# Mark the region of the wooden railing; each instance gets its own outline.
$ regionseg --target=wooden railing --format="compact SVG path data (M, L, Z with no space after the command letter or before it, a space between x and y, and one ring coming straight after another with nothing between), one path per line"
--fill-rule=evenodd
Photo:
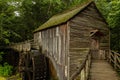
M112 51L109 53L109 57L107 58L109 58L109 62L112 64L115 69L120 69L120 54L116 52Z
M91 62L91 52L89 52L86 57L83 61L79 68L78 67L78 71L77 71L71 76L70 80L87 80L89 75L90 68Z

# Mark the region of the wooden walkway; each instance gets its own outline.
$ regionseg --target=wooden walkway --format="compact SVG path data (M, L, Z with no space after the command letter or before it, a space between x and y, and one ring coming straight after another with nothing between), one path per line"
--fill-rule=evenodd
M93 60L91 66L90 72L90 76L89 80L120 80L118 79L119 77L117 75L116 71L114 71L114 70L110 64L105 60Z

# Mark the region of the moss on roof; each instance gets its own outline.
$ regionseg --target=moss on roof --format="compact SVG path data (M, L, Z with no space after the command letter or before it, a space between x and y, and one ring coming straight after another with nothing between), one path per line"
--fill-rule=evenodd
M82 10L89 5L92 1L93 0L87 0L89 1L85 2L78 6L72 9L67 11L60 14L58 14L52 17L46 22L38 28L34 30L34 32L38 32L38 31L52 27L53 27L60 24L64 23L73 17Z

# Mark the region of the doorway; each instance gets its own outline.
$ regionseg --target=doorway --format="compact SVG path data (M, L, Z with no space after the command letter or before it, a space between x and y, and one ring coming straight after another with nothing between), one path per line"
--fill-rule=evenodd
M91 47L92 55L92 59L98 60L102 60L105 59L105 50L101 50L100 47L102 37L103 39L103 34L99 31L97 30L93 32L92 31L91 42Z

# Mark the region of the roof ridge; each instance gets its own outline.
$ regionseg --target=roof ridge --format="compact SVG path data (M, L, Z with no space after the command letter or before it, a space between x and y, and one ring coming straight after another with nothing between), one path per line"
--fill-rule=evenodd
M67 11L64 11L63 13L52 16L50 19L38 28L35 30L33 31L35 32L48 28L58 25L64 23L73 17L82 10L86 7L91 3L94 1L92 0L88 0L88 2L86 2L80 3L82 4L78 6L80 7L75 6L77 7L74 7L71 9Z

